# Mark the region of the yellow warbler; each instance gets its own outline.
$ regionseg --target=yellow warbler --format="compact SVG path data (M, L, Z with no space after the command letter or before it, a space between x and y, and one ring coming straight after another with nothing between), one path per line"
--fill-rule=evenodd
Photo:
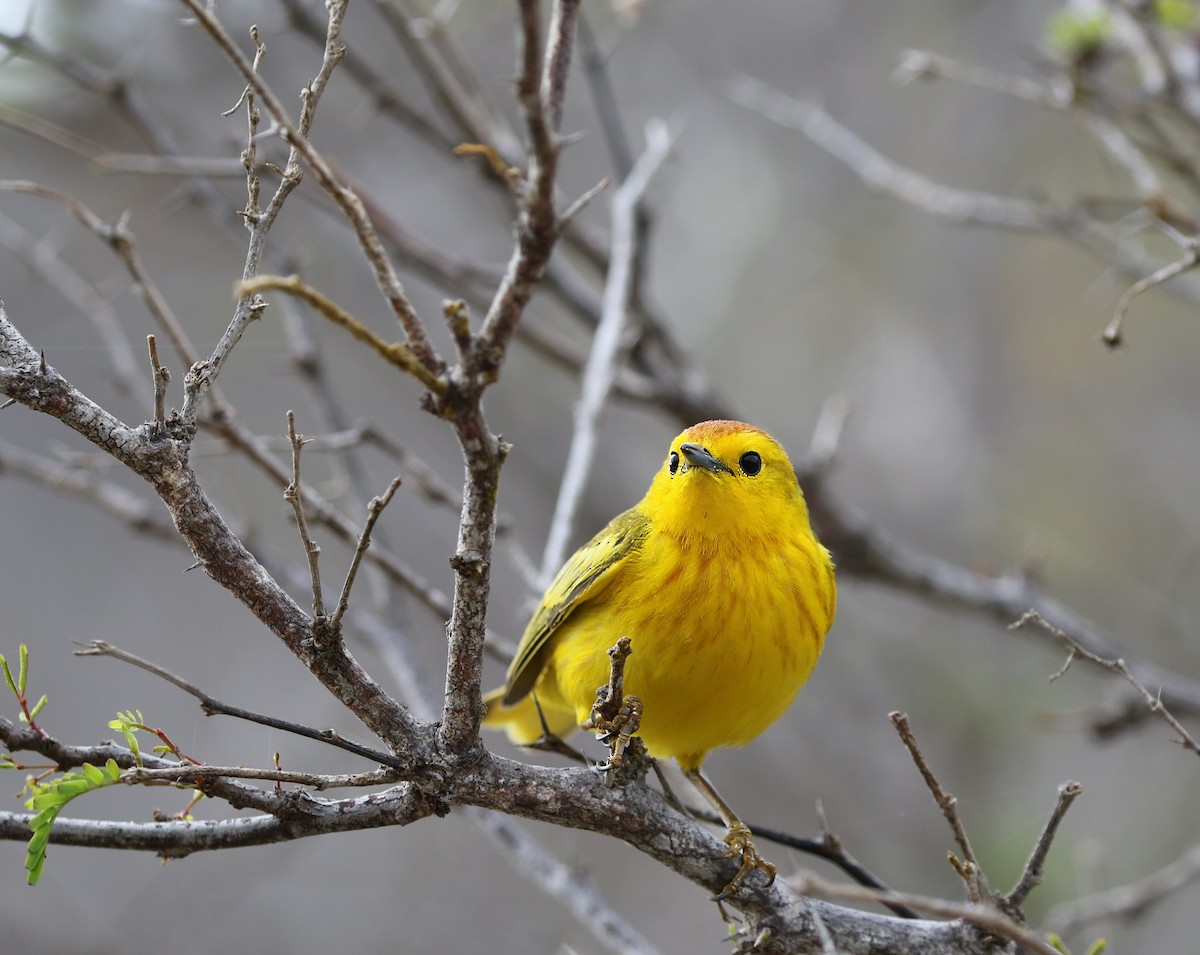
M504 688L488 693L486 725L505 728L515 744L530 744L543 735L543 726L560 737L588 720L598 689L609 681L608 649L622 636L630 637L632 653L624 665L624 691L640 700L643 708L637 733L652 757L672 757L723 818L730 855L741 855L741 869L725 890L732 893L752 868L774 877L774 868L756 853L749 831L699 772L704 756L715 747L743 745L761 733L785 711L813 669L834 616L836 592L831 558L810 529L806 503L785 450L764 431L742 422L708 420L676 436L643 501L617 517L570 558L551 583L522 637Z

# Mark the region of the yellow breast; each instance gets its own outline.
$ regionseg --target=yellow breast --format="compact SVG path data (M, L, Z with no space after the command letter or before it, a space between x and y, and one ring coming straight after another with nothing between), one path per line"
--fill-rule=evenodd
M696 767L713 747L744 745L782 715L815 666L833 615L835 594L828 556L810 534L719 537L692 534L681 537L652 529L638 553L620 568L620 576L599 596L578 608L559 628L537 692L573 708L577 722L587 719L598 687L608 681L608 657L602 650L629 635L633 651L625 666L625 691L642 699L644 710L639 734L652 756L676 758L685 769Z

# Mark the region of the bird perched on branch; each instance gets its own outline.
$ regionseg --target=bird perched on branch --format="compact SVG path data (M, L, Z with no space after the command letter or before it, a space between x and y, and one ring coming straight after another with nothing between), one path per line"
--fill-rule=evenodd
M617 747L635 733L654 758L671 757L724 820L730 856L740 857L740 868L720 897L734 892L754 868L774 879L775 868L757 853L749 831L699 770L707 753L716 747L746 745L783 714L814 668L835 613L836 593L832 560L811 529L805 501L786 451L766 432L742 422L708 420L677 435L641 503L619 515L571 557L554 578L533 615L509 669L506 686L487 695L486 725L505 728L515 744L530 745L549 731L559 737L590 722L598 688L609 682L609 648L627 636L631 653L623 668L624 709L620 722L598 726Z

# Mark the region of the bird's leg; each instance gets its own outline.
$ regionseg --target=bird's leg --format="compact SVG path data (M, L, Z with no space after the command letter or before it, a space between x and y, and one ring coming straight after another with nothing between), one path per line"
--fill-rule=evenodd
M596 739L606 742L610 749L610 758L596 770L606 773L606 781L609 786L614 784L616 771L623 765L625 751L640 727L643 705L638 697L625 695L623 689L624 666L625 660L631 653L631 640L623 636L608 652L610 659L610 681L596 690L596 699L584 728L596 730Z
M542 734L540 738L528 744L527 748L540 751L556 753L586 766L590 764L589 760L582 752L570 745L551 729L548 723L540 701L535 690L533 698L541 726Z
M740 857L740 866L734 877L714 899L718 902L730 896L740 888L751 871L756 870L762 871L767 877L766 886L771 886L776 876L776 867L761 856L753 843L750 829L741 821L708 780L696 769L684 769L684 774L717 812L728 829L722 841L729 847L725 855L732 857Z

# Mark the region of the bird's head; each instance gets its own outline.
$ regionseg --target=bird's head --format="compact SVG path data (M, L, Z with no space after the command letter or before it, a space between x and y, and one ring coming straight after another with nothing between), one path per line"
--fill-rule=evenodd
M768 537L798 519L807 529L807 509L792 465L784 449L767 432L742 422L718 420L703 422L685 430L672 441L666 459L654 479L641 507L658 526L701 535L733 533Z

